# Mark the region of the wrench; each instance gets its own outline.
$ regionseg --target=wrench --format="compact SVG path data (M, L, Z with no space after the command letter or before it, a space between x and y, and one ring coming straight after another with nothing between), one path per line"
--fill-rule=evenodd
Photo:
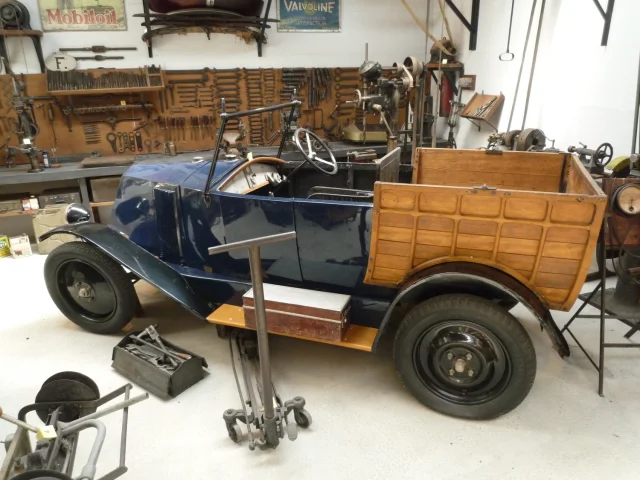
M106 136L107 141L110 143L113 151L115 154L117 151L117 146L116 141L117 143L117 137L115 133L113 132L109 132Z

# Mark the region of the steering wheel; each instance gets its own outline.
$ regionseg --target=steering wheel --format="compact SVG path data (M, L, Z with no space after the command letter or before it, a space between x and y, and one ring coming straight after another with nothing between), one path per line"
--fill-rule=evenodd
M306 161L323 174L332 176L338 174L338 165L334 155L324 140L311 131L303 128L298 128L294 134L295 143L297 148L303 156ZM330 159L324 159L318 156L316 150L325 150Z

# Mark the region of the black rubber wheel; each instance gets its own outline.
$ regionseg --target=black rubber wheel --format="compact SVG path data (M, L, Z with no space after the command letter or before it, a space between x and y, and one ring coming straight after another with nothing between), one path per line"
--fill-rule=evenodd
M45 280L49 294L60 311L73 322L84 329L94 333L105 334L117 333L132 320L138 305L138 300L132 281L120 265L93 245L82 242L69 242L53 250L46 259L44 269Z
M13 477L12 476L13 480L72 480L72 477L57 471L51 470L31 470L19 474Z
M305 429L309 427L312 423L312 418L310 413L304 409L298 411L294 411L294 418L297 425Z
M534 347L526 331L515 318L504 309L489 300L471 295L455 294L439 296L421 303L412 309L403 320L397 331L394 343L394 359L397 370L407 389L423 404L437 411L451 416L470 419L488 419L497 417L511 411L523 401L532 387L536 372L536 359Z
M229 438L235 443L239 443L242 436L242 432L240 426L236 423L227 426Z
M98 387L89 377L75 372L62 372L51 377L44 382L35 399L35 403L68 402L83 402L96 400L100 398ZM63 422L70 422L75 420L81 416L81 414L86 415L95 412L96 408L86 408L82 410L77 406L73 405L66 405L62 411L58 419ZM57 408L57 404L52 406L44 406L36 409L36 413L41 420L46 423L50 414Z
M63 379L67 380L71 380L80 382L89 387L94 393L96 398L100 398L100 393L99 388L95 382L89 377L78 372L68 371L64 371L53 375L43 382L42 387L49 383L54 381Z

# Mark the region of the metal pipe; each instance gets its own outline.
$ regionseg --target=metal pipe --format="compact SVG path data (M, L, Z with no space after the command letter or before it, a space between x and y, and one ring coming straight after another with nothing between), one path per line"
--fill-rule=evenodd
M296 238L296 232L288 232L250 239L213 247L209 247L208 251L209 255L213 255L243 248L249 248L266 244L273 243Z
M120 458L119 463L121 467L125 466L126 452L127 427L128 425L128 407L123 410L122 430L121 433L121 441ZM130 395L131 385L127 384L125 387L125 401L129 401Z
M512 104L508 123L507 127L507 131L510 131L515 108L519 90L520 83L524 65L526 54L527 49L534 17L537 0L533 0L531 12L525 40L521 62L518 75Z
M262 400L264 414L266 439L268 443L275 447L278 442L278 436L276 432L273 387L271 373L270 355L268 341L268 336L264 298L263 281L263 272L261 263L260 248L260 244L253 244L249 249L249 259L253 292L259 357L263 391Z
M636 99L635 106L633 127L632 140L631 154L635 154L636 152L638 132L638 127L640 112L640 56L639 58L638 71L637 82Z
M3 413L0 413L0 418L8 422L27 430L32 432L37 433L38 429L35 427L29 424L18 419Z
M542 0L537 32L533 55L532 63L526 97L521 129L524 130L527 116L531 90L534 76L540 38L546 0Z
M62 435L67 436L91 427L96 429L96 437L90 453L88 457L87 462L83 468L80 475L76 480L93 480L96 473L96 466L100 452L106 437L106 428L103 423L96 420L87 419L87 417L83 417L80 422L76 421L74 426L60 422L62 429Z
M63 424L63 428L66 429L71 428L87 420L93 420L101 418L109 414L114 412L131 406L145 400L149 397L149 393L145 393L124 401L116 404L110 407L103 409L92 414L87 415L69 423ZM65 434L67 433L65 429Z

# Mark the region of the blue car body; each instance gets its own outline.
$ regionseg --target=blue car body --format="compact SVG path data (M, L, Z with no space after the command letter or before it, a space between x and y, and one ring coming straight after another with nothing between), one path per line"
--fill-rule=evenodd
M363 284L369 255L373 204L369 203L274 197L220 192L217 187L244 162L235 160L217 162L208 196L203 192L211 162L134 165L122 177L114 206L114 228L148 252L162 260L187 280L191 288L213 308L222 303L241 304L241 295L251 287L247 251L236 251L214 256L208 255L208 247L284 232L296 231L297 239L264 246L261 251L265 282L352 295L352 323L378 328L396 290Z

